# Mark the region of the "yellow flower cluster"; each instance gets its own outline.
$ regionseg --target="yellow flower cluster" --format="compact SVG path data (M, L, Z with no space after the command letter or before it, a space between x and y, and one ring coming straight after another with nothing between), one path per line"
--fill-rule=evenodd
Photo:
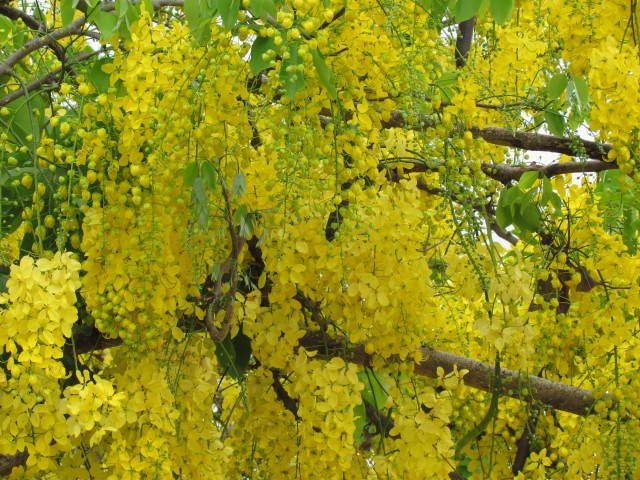
M56 455L72 448L67 436L67 427L63 414L57 407L60 390L59 380L64 379L67 374L61 361L65 344L72 335L72 328L77 319L76 291L80 286L80 263L70 254L57 253L52 259L40 259L36 261L30 257L23 257L18 265L12 265L6 293L0 295L0 352L7 360L0 372L0 408L12 415L4 415L0 423L0 454L11 455L28 448L30 452L27 466L47 470L54 466Z
M127 55L116 54L113 62L103 68L111 74L112 85L119 81L131 95L119 95L114 91L107 96L107 101L97 104L95 114L98 119L111 119L117 128L118 138L107 142L110 154L96 158L92 152L101 129L96 130L97 135L87 134L77 159L94 158L93 168L104 193L94 195L92 205L85 210L82 248L88 257L83 266L87 272L82 284L88 308L100 330L131 344L155 347L161 345L163 335L175 327L177 313L194 314L194 307L186 298L200 295L197 288L210 261L212 251L201 248L205 236L194 234L189 224L191 217L188 189L184 188L181 181L184 168L197 159L193 149L203 155L212 154L214 142L198 146L195 125L190 120L195 111L191 102L177 102L176 96L161 94L165 91L173 92L191 77L201 59L197 52L189 49L188 37L184 37L180 44L173 45L164 24L153 26L146 15L132 30L133 39ZM175 55L178 50L189 56L176 63ZM175 24L173 34L180 36L179 29L187 27ZM187 89L183 95L192 97L193 91ZM172 133L164 136L158 133L166 129ZM199 129L210 128L203 123Z
M364 387L358 378L356 365L346 363L340 358L334 358L325 363L310 359L304 351L300 351L293 367L295 375L292 387L292 396L298 400L298 414L301 418L300 431L300 440L303 448L299 457L302 464L313 465L313 470L306 475L321 478L323 470L336 473L342 470L349 470L355 454L355 423L354 408L362 402L360 392Z

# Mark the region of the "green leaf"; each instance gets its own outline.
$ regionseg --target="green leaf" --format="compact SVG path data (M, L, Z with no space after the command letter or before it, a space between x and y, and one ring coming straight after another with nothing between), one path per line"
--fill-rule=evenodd
M542 180L542 193L541 200L540 204L543 206L547 205L551 199L553 192L554 194L552 184L549 178L543 175Z
M630 209L625 209L623 228L623 241L627 248L630 255L636 255L638 248L638 232L640 229L640 219L637 218L637 213Z
M253 216L250 212L248 214L240 217L239 226L239 233L243 238L249 239L253 236L254 232L254 225Z
M518 183L518 186L523 190L527 190L533 186L535 182L539 177L539 173L536 171L529 171L522 174Z
M196 177L193 182L192 191L192 203L197 223L200 231L205 231L208 227L209 212L208 209L208 200L203 180L201 177Z
M237 21L240 8L241 0L218 0L217 5L222 21L223 25L227 31L231 31L235 25Z
M136 2L135 6L128 0L116 0L115 4L116 6L116 14L117 18L116 27L120 36L125 39L130 39L131 35L131 27L135 21L140 17L140 8L141 2Z
M431 8L431 4L432 4L431 0L415 0L416 5L420 6L420 7L428 13Z
M16 142L20 145L33 146L34 142L38 144L40 137L40 131L44 122L44 103L39 94L34 93L26 97L20 98L6 105L6 108L10 111L8 121L9 129L8 133L12 134ZM27 143L27 135L33 135L33 140ZM35 109L38 113L33 113Z
M547 88L550 98L554 100L559 98L566 89L568 81L567 75L560 73L553 76L550 80Z
M254 227L253 214L249 212L247 205L240 205L235 211L232 219L234 225L238 226L240 235L246 238L252 237L254 232Z
M543 125L545 121L544 116L543 114L538 114L533 117L533 120L534 128L537 130Z
M431 6L430 10L431 10L428 21L429 28L434 28L438 30L438 33L442 29L443 21L444 16L448 8L449 0L430 0Z
M496 222L503 230L513 223L513 217L508 207L504 205L498 204L496 211Z
M183 183L185 187L192 187L197 176L199 172L198 163L194 161L186 166L183 175Z
M551 196L550 200L555 209L557 213L561 213L562 211L562 201L560 196L555 192L553 192Z
M511 19L513 9L514 5L514 0L490 0L491 12L494 19L499 25L503 25Z
M572 76L572 81L574 85L577 99L581 107L583 108L588 105L589 97L588 86L584 78L577 76Z
M520 198L523 193L521 189L517 187L510 187L502 190L499 200L498 205L501 205L509 209L511 217L514 215L517 207L520 203Z
M321 53L317 50L313 50L312 52L313 61L321 81L327 90L331 99L334 100L337 98L337 92L335 82L334 75L332 71L327 65Z
M234 177L232 189L232 197L242 197L246 191L246 183L245 178L241 171L238 171Z
M0 15L0 44L3 44L7 39L9 35L13 30L13 24L10 19Z
M235 368L236 356L235 348L229 335L226 336L224 340L215 344L215 353L219 363L225 373L230 375L233 379L238 379L239 377L237 369Z
M270 60L263 60L261 56L269 50L275 50L276 48L273 37L257 37L254 42L251 49L251 54L249 64L250 70L252 74L256 75L271 66Z
M213 13L207 9L206 2L199 0L185 0L184 5L184 11L188 26L191 34L199 45L203 45L209 42L211 30L210 26Z
M234 212L232 220L234 225L239 226L242 218L247 216L248 214L248 209L246 205L242 204L242 205L238 206Z
M454 71L444 72L433 84L433 85L440 88L442 95L443 93L444 100L449 101L452 99L454 93L451 87L457 86L457 79L459 75L459 71L455 70Z
M251 12L256 16L266 21L268 16L270 16L275 19L277 15L277 9L275 3L271 0L251 0L250 3Z
M459 23L471 18L476 15L482 3L482 0L457 0L455 4L453 9L456 23Z
M304 88L305 82L302 71L298 71L297 67L302 63L302 59L299 59L298 52L298 42L293 42L289 47L290 56L287 60L283 60L280 69L280 80L285 90L286 95L290 100L294 101L297 92Z
M476 16L480 17L480 18L484 17L488 8L490 4L490 0L481 0L480 6L476 14Z
M367 422L366 417L366 412L364 403L360 403L354 407L353 411L353 415L355 419L355 423L354 440L359 447L363 442L363 436L364 428Z
M379 374L369 369L367 369L359 373L359 377L364 386L364 388L361 393L362 398L378 410L384 408L388 395L384 387L384 382L385 374Z
M565 121L564 117L555 111L545 111L544 115L547 126L551 134L556 135L554 136L562 137L564 133Z
M526 207L522 213L518 213L514 218L514 224L519 228L524 231L529 232L535 232L539 229L541 221L539 212L537 207L532 203L528 203Z
M67 26L73 21L76 7L78 3L78 0L61 0L60 5L60 14L63 26Z
M445 88L457 85L457 79L460 73L458 70L452 70L454 71L449 71L442 74L433 84L443 88Z
M619 169L615 169L609 170L600 173L598 183L595 189L596 193L603 193L607 191L616 190L620 191L621 185L619 181L620 173Z
M232 378L236 380L241 380L247 371L252 355L251 339L241 331L230 341L231 347L233 351L233 361L228 371ZM229 334L222 343L224 343L229 339L230 335ZM218 350L218 343L216 346L216 354ZM224 348L228 348L228 343Z
M102 58L95 60L92 66L89 70L89 80L95 88L98 94L106 93L110 87L110 75L106 73L101 69L103 65L112 63L112 59L108 58Z
M110 12L103 11L97 8L93 17L93 20L98 27L101 36L101 40L106 42L108 40L115 34L118 28L118 21L116 15Z
M251 339L240 331L231 341L236 352L236 359L233 365L234 367L231 374L237 380L240 380L244 375L249 367L249 363L251 360L251 355L253 351L251 347Z
M152 0L142 0L142 2L140 3L144 4L145 8L145 11L151 15L153 15L154 9Z
M118 27L126 18L128 9L131 4L128 0L115 0L115 7L116 15L118 19Z
M523 195L523 196L520 200L520 205L519 212L522 216L523 215L528 206L533 203L533 199L534 197L537 193L537 189L532 189Z
M201 166L201 175L206 187L211 190L215 191L217 184L217 173L215 168L213 164L208 161L204 161Z

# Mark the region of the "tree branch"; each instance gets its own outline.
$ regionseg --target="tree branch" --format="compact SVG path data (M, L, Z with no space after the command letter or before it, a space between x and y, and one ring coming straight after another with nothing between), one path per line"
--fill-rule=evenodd
M21 10L8 6L0 6L0 15L2 15L13 20L21 19L28 27L35 31L43 33L46 35L46 26L31 15ZM60 62L64 65L66 58L66 53L62 46L57 42L52 42L48 45Z
M61 39L75 34L79 34L86 21L86 17L82 16L72 22L66 27L61 28L48 33L41 37L33 38L27 42L23 47L8 57L0 66L0 77L11 74L13 67L26 57L31 53L45 46L49 46L53 43Z
M26 449L19 453L12 455L0 455L0 477L8 476L11 472L13 468L24 465L28 457L28 453Z
M274 369L270 369L273 377L272 386L276 395L276 396L285 408L287 410L293 415L296 421L300 421L301 419L298 413L298 401L289 395L280 381L281 374L278 370Z
M546 165L542 164L534 163L520 165L504 164L481 164L480 168L487 176L504 184L514 181L518 181L523 173L531 171L535 171L545 175L546 177L551 178L557 175L579 173L598 173L619 168L615 162L606 162L598 160L589 160L587 161L574 161L550 164ZM446 165L444 161L429 161L418 158L391 158L383 161L379 163L379 170L381 170L391 163L395 163L412 164L411 170L405 169L405 173L416 173L437 172Z
M584 156L595 160L606 161L608 152L612 149L612 145L578 138L567 138L529 132L512 131L504 128L494 127L487 127L483 129L473 125L469 130L475 138L483 138L487 143L532 151L540 151L563 154L574 157ZM414 130L423 130L437 126L437 120L432 117L424 115L419 115L416 122L409 123L404 119L409 113L399 110L391 113L389 120L380 122L383 128L408 128Z
M100 49L89 53L82 53L72 62L67 62L64 67L60 67L48 73L41 78L37 79L21 88L12 92L4 97L0 98L0 107L5 106L17 99L45 85L51 85L52 87L56 87L59 80L59 76L63 71L71 69L74 64L88 59L100 53Z
M550 406L555 409L583 416L591 414L596 401L591 391L554 381L501 368L501 395L532 402L537 402ZM460 370L465 369L469 371L464 378L465 386L489 392L493 383L493 366L480 361L426 347L420 347L418 349L426 360L414 365L414 373L430 378L438 378L437 368L442 367L446 373L453 371L455 365ZM318 331L307 331L298 344L308 350L316 351L325 358L348 355L349 361L364 366L372 365L373 356L366 353L363 344L352 344L343 337L327 335ZM74 335L75 346L77 354L113 347L121 344L121 339L106 339L95 329L85 335ZM411 360L403 360L393 357L388 362L411 363ZM615 405L615 398L605 395L603 399L610 398ZM523 394L523 388L527 388L527 393Z
M543 174L548 178L564 174L583 173L597 173L609 170L617 169L618 165L614 162L606 162L599 160L589 160L587 161L576 161L557 163L545 165L534 163L523 165L513 165L501 164L497 165L483 164L481 166L482 171L488 176L504 184L510 181L518 181L524 172L535 171Z
M593 407L596 401L591 391L547 379L502 368L500 395L523 400L530 403L535 402L550 406L558 410L583 416L593 413ZM426 347L417 348L426 360L414 365L414 373L430 378L438 378L437 367L443 367L445 375L456 368L459 370L465 369L469 372L464 376L464 384L469 387L489 392L494 384L493 378L493 366L476 360ZM349 361L366 367L372 364L373 356L366 353L364 344L353 345L343 337L330 337L318 331L307 331L300 341L300 345L311 351L316 351L325 358L347 355ZM413 363L410 359L402 360L393 356L388 362ZM528 393L522 393L525 387ZM615 402L614 398L610 397L611 401Z

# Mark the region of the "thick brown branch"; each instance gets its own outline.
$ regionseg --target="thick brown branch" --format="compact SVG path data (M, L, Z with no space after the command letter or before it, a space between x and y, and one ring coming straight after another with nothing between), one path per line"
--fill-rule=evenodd
M478 138L482 138L489 143L499 145L531 151L543 151L562 154L570 156L575 156L584 157L596 160L606 161L608 153L613 146L579 138L574 139L568 138L563 138L531 132L512 132L506 129L495 127L489 127L482 129L474 126L470 130L474 137Z
M514 132L508 129L496 127L487 127L483 129L473 125L469 130L475 138L483 138L487 143L531 151L540 151L563 154L570 156L584 157L596 160L605 161L612 145L600 143L579 138L563 138L531 132ZM415 130L423 130L436 126L438 120L427 116L419 116L417 120L409 123L405 119L408 113L398 110L391 113L390 118L386 121L381 122L383 128L409 128Z
M559 175L565 174L582 173L597 173L618 168L617 163L598 161L600 160L589 160L587 161L573 161L549 164L547 165L534 163L518 165L506 164L481 164L480 168L487 176L504 184L513 181L519 180L523 173L531 171L539 172L549 178ZM396 163L411 164L410 170L405 167L405 173L437 172L441 168L445 167L445 161L432 161L428 162L422 159L404 158L398 159L391 159L380 163L379 169L382 169L391 163Z
M501 368L501 395L530 402L537 402L559 410L583 416L591 414L596 401L591 391L554 381ZM442 367L446 375L456 367L460 370L464 369L469 371L464 377L465 386L489 392L495 383L492 378L494 369L491 365L472 359L425 347L417 348L426 360L414 365L414 373L431 378L438 378L437 367ZM300 341L300 345L325 357L341 356L348 355L349 360L360 365L368 366L372 364L373 357L365 352L364 344L351 345L344 337L330 337L318 332L308 331ZM412 361L392 357L391 362L409 363Z
M596 401L591 391L535 376L525 374L502 368L501 395L524 400L528 402L537 402L550 406L555 409L579 415L587 415L592 413L592 408ZM442 367L446 373L452 372L455 365L459 370L464 369L469 371L463 379L466 386L489 392L492 384L493 366L473 359L425 347L418 348L426 360L414 365L414 373L431 378L437 378L437 368ZM343 356L348 353L350 361L365 366L372 365L372 356L366 353L363 344L352 345L344 337L332 337L317 331L308 331L300 341L300 345L309 350L318 351L323 357ZM121 345L121 339L105 339L95 330L88 334L74 336L76 353L80 354ZM401 359L393 358L392 362L401 362ZM527 388L527 394L523 393L523 388Z
M597 173L618 168L616 163L605 162L597 160L591 160L587 161L574 161L544 165L535 163L523 165L508 165L504 164L498 165L482 164L481 169L488 176L503 183L507 183L510 181L517 181L523 173L531 171L536 171L550 178L558 175L578 173Z
M25 464L28 456L27 449L22 452L14 455L0 455L0 477L8 476L11 472L13 468L18 467Z

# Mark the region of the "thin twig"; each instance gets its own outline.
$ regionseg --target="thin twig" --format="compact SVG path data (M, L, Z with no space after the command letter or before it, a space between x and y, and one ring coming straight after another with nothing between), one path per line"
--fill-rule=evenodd
M59 83L59 76L63 71L71 69L72 65L86 60L102 52L98 50L93 52L79 54L73 63L68 62L64 67L60 67L48 73L42 77L31 82L20 89L14 91L0 99L0 107L5 106L15 100L45 85L49 85L53 88L57 87Z
M31 53L45 46L48 46L60 39L81 33L82 28L86 21L86 16L81 16L67 26L46 34L41 37L33 38L27 42L23 47L8 57L0 66L0 77L10 75L15 65L25 58Z

